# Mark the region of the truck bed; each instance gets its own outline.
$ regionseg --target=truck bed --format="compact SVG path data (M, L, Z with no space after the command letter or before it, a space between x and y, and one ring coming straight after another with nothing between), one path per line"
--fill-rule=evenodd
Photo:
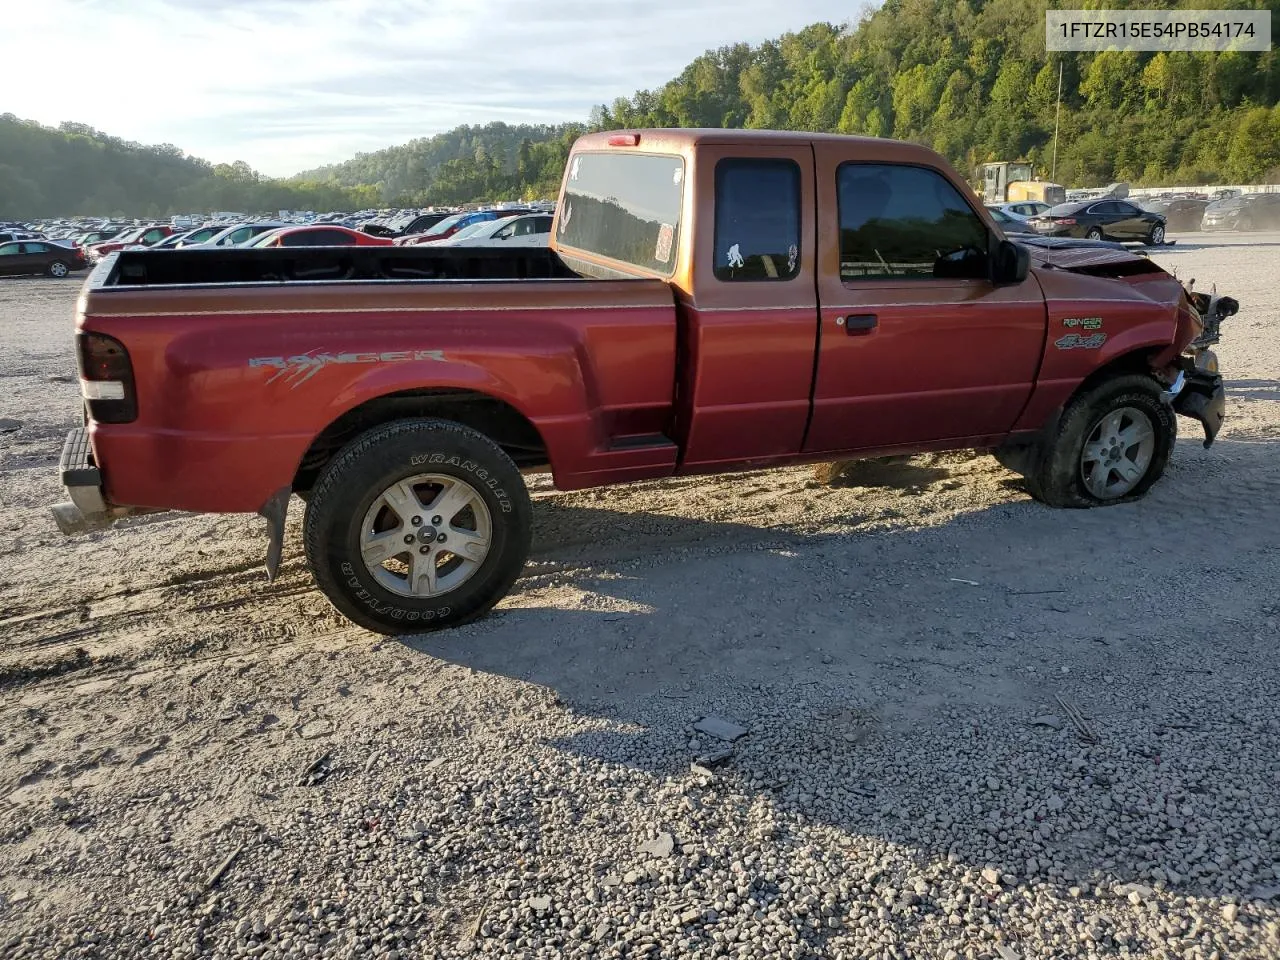
M549 248L500 248L426 247L337 247L128 250L104 261L90 278L92 287L173 286L299 282L403 280L483 280L582 279Z

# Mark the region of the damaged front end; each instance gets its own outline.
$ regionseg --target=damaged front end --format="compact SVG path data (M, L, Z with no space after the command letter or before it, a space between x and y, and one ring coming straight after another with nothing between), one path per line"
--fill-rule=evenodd
M1176 365L1176 375L1166 392L1166 398L1178 414L1197 420L1202 424L1205 433L1204 448L1211 447L1225 419L1226 402L1225 391L1216 353L1211 348L1221 340L1221 322L1238 312L1239 304L1234 298L1219 296L1215 289L1209 293L1195 292L1193 279L1187 286L1187 297L1201 328L1199 332L1186 346Z
M1218 372L1211 373L1196 367L1194 358L1183 355L1183 367L1178 373L1173 383L1164 394L1176 413L1199 421L1203 426L1205 437L1203 444L1206 449L1211 446L1224 423L1226 402L1223 380Z

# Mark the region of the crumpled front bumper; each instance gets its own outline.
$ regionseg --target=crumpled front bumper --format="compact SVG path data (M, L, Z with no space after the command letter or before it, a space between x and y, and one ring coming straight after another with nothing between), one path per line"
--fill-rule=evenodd
M1182 371L1179 377L1180 387L1170 400L1175 413L1198 420L1204 428L1205 438L1203 445L1206 449L1212 445L1225 420L1226 398L1222 376L1218 372L1196 367Z

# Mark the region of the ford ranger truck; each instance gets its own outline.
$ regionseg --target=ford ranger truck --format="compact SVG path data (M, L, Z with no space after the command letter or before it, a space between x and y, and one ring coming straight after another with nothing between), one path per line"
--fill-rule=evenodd
M65 533L92 529L147 511L256 512L268 520L267 575L276 572L291 495L305 500L304 552L319 587L345 616L370 630L402 634L461 624L481 615L511 590L529 551L531 506L522 473L549 469L561 490L676 476L956 448L988 449L1023 476L1033 496L1057 507L1100 507L1139 498L1162 476L1174 441L1177 412L1201 421L1209 444L1222 424L1225 402L1221 376L1183 351L1204 329L1193 302L1175 278L1142 256L1082 241L1010 243L966 183L939 155L923 147L884 139L717 129L602 132L581 137L567 161L549 249L392 248L202 249L120 251L91 272L78 305L75 334L87 421L66 440L60 471L71 500L53 509Z

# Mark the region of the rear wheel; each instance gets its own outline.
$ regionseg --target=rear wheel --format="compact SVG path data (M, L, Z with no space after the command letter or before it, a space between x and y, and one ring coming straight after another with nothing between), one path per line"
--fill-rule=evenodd
M47 271L49 275L55 278L65 278L70 272L67 264L59 260L56 260L49 264Z
M1100 227L1090 227L1086 234L1086 238L1092 240L1102 240L1104 235Z
M522 569L530 546L530 502L521 474L509 457L487 437L460 424L438 420L405 420L375 428L353 441L327 466L310 492L305 522L305 551L318 585L338 610L362 627L388 634L423 632L461 624L480 616L505 596Z
M1069 403L1052 435L1030 450L1016 468L1023 473L1032 496L1057 507L1092 507L1127 502L1141 497L1161 478L1176 439L1176 416L1163 398L1161 385L1147 375L1129 374L1105 381L1078 395Z

